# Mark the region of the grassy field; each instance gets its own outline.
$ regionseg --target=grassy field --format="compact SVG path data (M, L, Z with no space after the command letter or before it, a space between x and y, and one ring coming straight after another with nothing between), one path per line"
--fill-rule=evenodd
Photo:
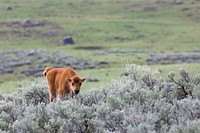
M129 54L119 55L115 54L101 55L95 55L96 53L105 51L106 50L142 50L149 51L154 53L163 51L166 53L186 52L200 50L200 22L199 14L200 10L200 1L196 0L191 1L187 0L180 4L179 5L173 4L168 0L94 0L61 0L57 1L53 0L28 0L0 0L0 50L16 49L29 50L36 49L55 50L59 50L74 56L86 58L91 58L92 60L105 61L109 61L110 65L106 68L80 71L81 76L98 78L101 82L93 83L85 83L84 89L95 88L103 85L113 79L117 79L124 70L125 63L133 63L141 65L146 64L145 59L150 55L146 54L137 54L133 55ZM200 65L195 63L193 64L159 65L153 65L152 67L161 70L161 75L165 77L169 71L177 71L179 67L186 68L191 74L200 73L199 69ZM18 81L15 76L6 74L7 75L1 75L0 79L2 82L0 85L0 89L4 92L10 92L14 90L18 87L27 82L26 80ZM28 19L32 22L45 22L45 26L35 27L26 27L13 25L13 22L22 22ZM63 37L68 35L72 36L76 44L72 46L60 46ZM81 46L98 46L103 49L98 50L90 50L76 49ZM11 6L13 10L5 10L5 6ZM53 32L55 35L49 36L45 34Z

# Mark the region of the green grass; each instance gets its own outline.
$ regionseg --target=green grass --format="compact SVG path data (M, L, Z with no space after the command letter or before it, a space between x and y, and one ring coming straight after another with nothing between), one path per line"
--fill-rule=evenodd
M89 89L99 89L107 84L108 84L113 80L118 80L120 76L124 71L125 73L125 65L121 67L115 67L98 69L82 70L77 71L80 76L80 77L93 78L99 79L99 82L91 82L85 81L82 85L82 91L85 91ZM200 74L200 70L198 69L200 66L199 64L175 64L171 65L155 65L149 66L153 69L156 69L160 71L160 74L157 76L163 78L167 78L168 73L173 72L171 71L175 72L176 75L175 75L178 79L179 74L179 70L180 68L184 68L189 74L191 77L198 76L196 75ZM25 85L26 86L30 84L30 82L43 82L46 84L47 84L46 79L43 77L37 78L33 78L29 77L27 80L27 78L22 80L16 81L11 81L0 84L0 92L6 93L10 93L14 91L17 91L17 89L23 89Z
M124 68L103 68L101 69L97 69L99 70L93 69L87 70L77 71L80 76L80 77L91 78L95 78L99 80L99 82L89 82L86 80L82 85L82 91L85 91L89 89L95 89L103 87L107 84L111 82L111 80L116 79L118 79L122 73L123 71L124 73ZM6 93L10 93L19 90L17 89L22 89L30 84L30 82L43 82L46 84L47 84L46 80L44 77L34 78L28 77L30 78L25 78L21 80L15 81L11 81L5 82L1 84L0 85L0 92ZM46 89L48 89L47 87Z
M131 54L121 55L112 54L106 55L95 55L95 53L113 49L122 50L141 50L157 52L164 51L167 53L184 52L196 50L200 50L200 31L200 18L198 13L200 10L200 2L196 1L193 3L189 1L185 1L180 5L173 5L167 0L158 1L158 0L103 0L66 0L58 0L60 1L50 0L0 0L0 18L1 18L0 22L13 22L17 21L21 22L29 18L32 22L43 21L47 22L46 26L29 28L17 27L11 27L3 25L0 26L0 50L17 49L28 50L32 49L59 50L74 56L86 58L90 57L93 61L98 60L105 60L110 62L109 66L101 70L90 70L80 71L81 74L89 76L95 73L99 74L100 83L86 83L85 88L92 88L106 83L108 80L119 77L118 71L121 71L126 63L145 64L145 59L150 55L146 54L142 54L130 55ZM196 73L198 70L199 64L179 64L175 65L168 65L164 66L160 65L151 66L162 70L163 75L170 71L179 69L178 67L189 68L190 73ZM20 82L15 83L15 76L11 75L7 75L4 77L1 76L0 81L5 83L0 84L0 90L4 90L6 88L16 88ZM72 36L76 44L73 46L58 46L66 34ZM81 46L100 46L104 49L96 51L90 51L77 49L75 48ZM58 34L52 37L48 37L42 34L52 30L57 30ZM9 12L3 9L8 5L12 6L13 10ZM109 71L111 76L106 76L105 73ZM27 33L30 36L22 36ZM116 39L116 37L120 37L124 39Z
M21 80L12 79L14 80L9 79L8 81L4 81L4 82L0 84L0 93L11 93L17 91L19 89L21 89L26 88L24 87L30 85L30 82L34 82L30 79L32 78L25 78Z
M164 65L155 65L151 66L152 68L157 69L160 71L160 76L164 78L167 78L168 73L173 72L171 71L175 72L177 78L179 75L179 69L182 68L188 72L190 76L195 77L193 76L198 76L196 75L200 74L200 70L199 69L200 65L198 64L193 63L191 64L180 64Z
M45 20L52 23L50 27L42 27L44 31L53 28L61 30L60 35L54 38L55 39L51 43L61 40L63 35L67 34L72 35L78 45L102 45L108 48L118 47L116 44L121 43L126 45L119 45L120 48L129 49L166 50L179 50L184 51L199 48L198 44L199 28L195 12L191 12L193 19L190 19L185 12L180 10L184 8L198 8L198 4L194 5L190 4L189 5L185 4L178 6L173 6L167 2L158 2L154 0L148 1L122 1L124 2L107 0L101 1L84 1L80 0L72 1L51 1L44 0L37 2L30 0L29 2L21 0L23 1L17 1L9 2L3 1L2 8L7 5L13 5L13 11L3 11L0 16L5 21L22 21L28 18L32 20ZM31 41L37 41L28 46L42 48L42 46L35 46L35 44L40 44L43 42L37 42L39 39L44 41L43 45L48 42L49 38L42 38L38 35L39 38ZM8 42L14 42L19 47L23 48L23 43L28 43L25 41L16 41L19 37L12 38L12 34ZM130 38L121 42L113 38L119 36ZM151 7L155 8L155 11L148 11L146 7ZM139 35L144 35L144 38L138 38ZM30 41L30 38L23 38L26 40ZM9 34L8 29L1 33L7 32ZM173 47L175 43L177 46ZM35 30L38 31L37 27Z
M120 76L124 71L124 69L122 68L102 68L104 69L92 70L88 70L80 71L78 72L81 77L91 78L95 78L99 80L99 82L87 82L87 80L84 84L83 82L82 88L83 90L94 89L98 89L105 86L105 85L109 83L114 79L118 79Z

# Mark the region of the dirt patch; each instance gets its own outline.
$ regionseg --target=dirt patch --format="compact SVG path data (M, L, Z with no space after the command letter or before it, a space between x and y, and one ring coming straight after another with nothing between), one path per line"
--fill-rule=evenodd
M88 50L100 50L104 48L100 46L77 46L79 47L75 47L75 49L79 49Z

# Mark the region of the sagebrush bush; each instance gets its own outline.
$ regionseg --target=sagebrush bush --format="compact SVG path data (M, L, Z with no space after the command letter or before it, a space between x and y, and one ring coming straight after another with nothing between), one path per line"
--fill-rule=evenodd
M161 79L157 70L153 70L146 66L139 66L132 64L128 64L126 67L126 75L119 80L114 80L103 88L98 90L90 90L79 94L76 100L72 99L61 102L49 104L47 87L45 83L33 83L25 89L13 94L7 95L0 95L0 131L5 132L16 133L20 132L25 133L29 132L36 133L64 133L68 132L85 133L102 133L106 132L125 133L149 133L147 132L156 133L174 133L178 132L183 133L189 132L198 133L200 132L200 76L192 77L183 69L180 69L179 73L180 77L175 80L175 72L170 72L166 79Z

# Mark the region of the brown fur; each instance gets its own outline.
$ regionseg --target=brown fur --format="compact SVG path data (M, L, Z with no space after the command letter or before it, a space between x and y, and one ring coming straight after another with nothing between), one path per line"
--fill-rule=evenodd
M82 78L82 80L72 68L58 68L46 67L43 73L43 74L47 79L48 83L48 87L50 95L50 102L53 102L56 98L56 91L58 95L60 100L62 101L64 96L71 94L72 97L77 96L78 92L79 92L81 87L81 83L85 81L85 78Z

